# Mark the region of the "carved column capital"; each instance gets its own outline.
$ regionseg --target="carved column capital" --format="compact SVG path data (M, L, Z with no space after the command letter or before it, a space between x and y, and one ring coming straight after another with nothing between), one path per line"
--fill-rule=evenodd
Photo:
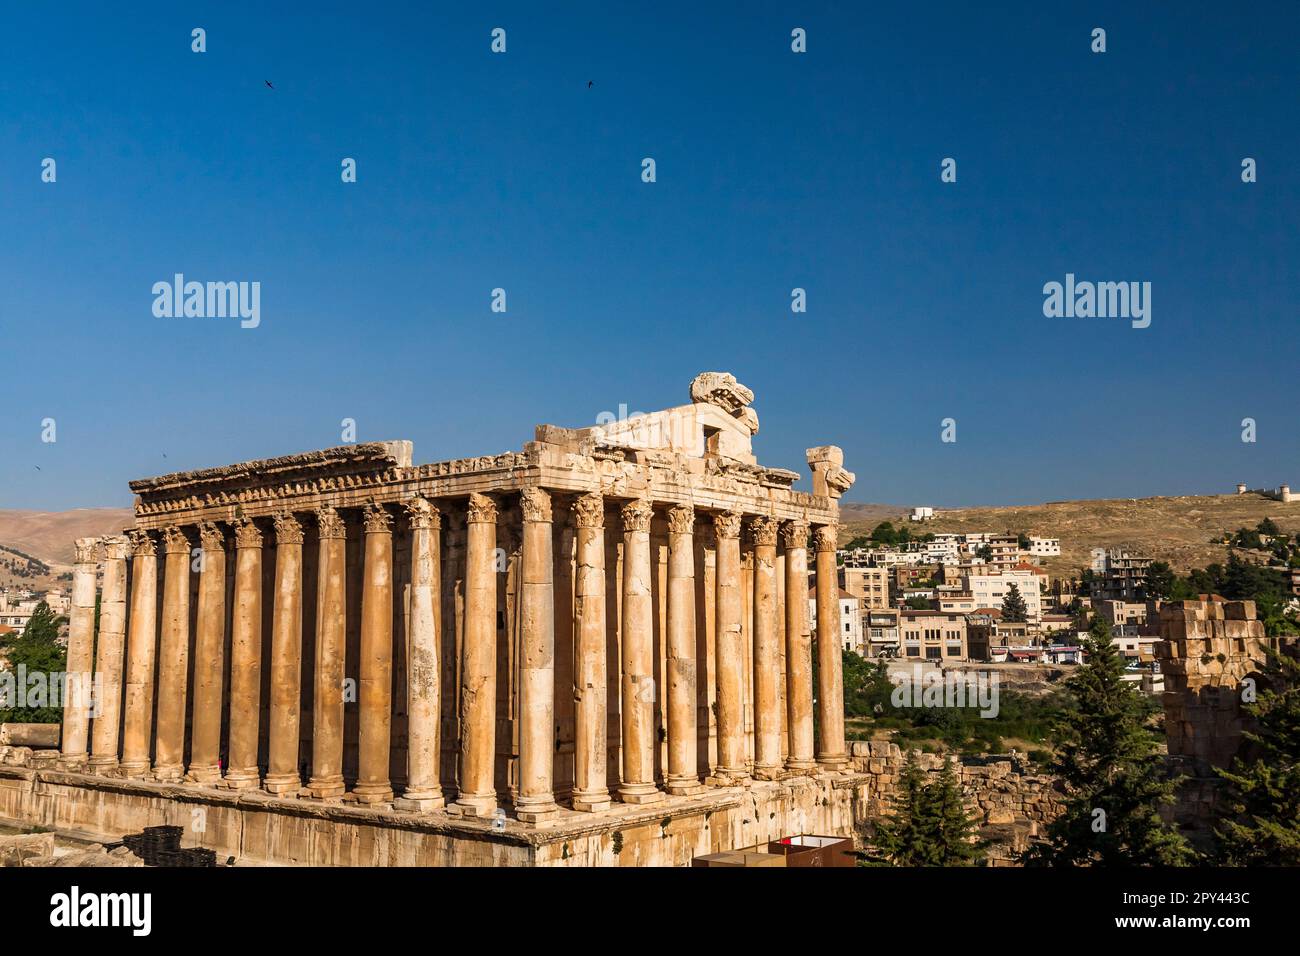
M802 520L793 520L783 523L781 530L784 545L786 549L806 549L810 530L809 522Z
M200 547L206 552L225 550L225 533L219 524L214 522L203 522L199 524Z
M337 539L341 540L346 538L346 525L336 508L329 506L318 508L315 514L318 528L318 535L320 539ZM300 524L298 543L302 542Z
M133 557L156 557L156 543L148 531L142 530L132 530L127 533L131 544Z
M128 556L130 545L129 539L124 535L109 535L102 539L105 560L125 560Z
M749 528L752 541L755 546L776 546L777 538L779 523L774 517L766 516L758 516L751 519L749 523Z
M520 493L520 506L524 522L551 522L553 514L551 497L549 493L541 488L523 488Z
M621 516L625 532L649 532L653 516L653 507L647 499L642 498L625 503L621 509Z
M473 493L469 496L467 510L467 523L497 523L499 512L497 504L492 497L480 493Z
M364 517L365 533L370 534L391 534L392 517L383 505L373 502L366 506Z
M738 538L740 533L742 518L741 513L733 511L713 513L713 520L715 532L718 539L725 539Z
M303 532L301 523L292 513L284 512L274 516L273 520L277 544L303 544ZM337 513L333 515L337 520Z
M573 511L577 528L603 528L604 522L605 505L603 496L598 492L591 492L578 497L574 503Z
M690 504L680 504L668 509L668 520L670 533L677 534L690 534L694 532L695 516L694 507Z
M234 523L235 531L236 549L262 548L263 544L263 535L261 530L251 518L241 518Z
M94 537L79 538L74 542L75 560L76 564L94 564L98 561L99 539Z
M416 497L404 503L405 508L410 526L413 530L432 530L441 528L441 514L438 508L425 497Z
M190 538L180 526L170 526L162 529L164 552L168 554L189 553L191 546Z
M820 525L814 528L814 545L817 552L835 551L837 545L838 525Z

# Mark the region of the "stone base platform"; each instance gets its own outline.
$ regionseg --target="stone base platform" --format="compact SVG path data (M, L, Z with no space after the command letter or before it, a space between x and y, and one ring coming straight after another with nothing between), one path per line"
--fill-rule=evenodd
M850 772L754 782L744 787L711 788L696 796L669 796L652 805L613 804L607 811L583 812L561 809L546 826L526 825L508 815L500 829L492 818L460 817L441 810L416 813L356 805L281 798L259 791L118 779L52 769L0 766L0 818L65 831L91 831L115 838L158 824L185 827L184 845L211 847L221 862L232 855L242 864L338 866L687 866L696 856L739 848L797 833L849 836L866 811L871 775Z

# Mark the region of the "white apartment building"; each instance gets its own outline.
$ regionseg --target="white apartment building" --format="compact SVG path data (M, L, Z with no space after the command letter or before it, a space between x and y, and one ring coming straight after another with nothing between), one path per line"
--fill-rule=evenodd
M843 589L839 589L838 598L840 617L838 628L843 649L852 651L862 656L867 656L867 649L864 644L862 626L862 614L859 608L859 599ZM817 625L815 589L810 589L808 598L810 626L815 634Z
M1032 571L1003 569L999 572L963 576L962 591L970 593L975 607L1000 609L1013 583L1017 586L1026 605L1028 623L1038 624L1041 619L1042 610L1039 579L1040 575Z
M1059 556L1061 552L1060 539L1031 536L1028 536L1030 545L1028 553L1035 556Z

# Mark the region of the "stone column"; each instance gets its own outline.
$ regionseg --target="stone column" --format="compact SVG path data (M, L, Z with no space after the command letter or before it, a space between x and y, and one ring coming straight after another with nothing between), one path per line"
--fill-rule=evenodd
M657 691L653 677L654 669L652 575L649 534L654 509L648 500L638 499L624 504L621 513L624 528L621 709L622 713L622 779L618 793L624 803L649 803L663 798L654 781L654 752L657 745L657 730L654 724L654 702Z
M226 786L233 789L256 788L259 783L258 752L261 699L262 620L262 533L251 519L241 519L235 525L236 554L235 583L231 644L229 741Z
M365 512L365 546L359 672L359 772L353 795L358 802L372 804L392 802L393 794L389 777L391 740L393 612L392 556L392 518L381 504L371 504Z
M147 531L131 531L130 536L133 557L131 585L127 666L125 685L125 709L122 756L119 769L123 777L134 778L142 777L150 770L151 741L153 725L154 677L157 635L157 559L155 543Z
M693 506L687 504L675 506L668 511L669 544L667 599L667 714L668 766L665 778L665 790L672 795L689 795L702 791L698 770L696 713L697 695L694 523L695 517Z
M808 619L807 586L807 545L809 526L805 521L790 521L783 526L786 563L787 702L789 738L788 770L807 771L815 768L813 709L812 645Z
M92 753L88 765L92 772L104 772L118 766L119 729L121 716L126 619L127 561L128 539L122 535L103 538L105 564L100 610L100 623L96 654L96 666L92 739Z
M837 527L832 524L815 527L816 573L817 647L818 663L817 714L821 733L817 751L817 762L827 770L841 770L848 762L845 738L843 706L842 647L839 632L839 615L836 553Z
M576 529L576 583L575 618L577 630L575 678L576 695L575 738L576 781L572 796L572 809L584 811L605 810L611 805L606 779L607 749L607 708L604 501L601 493L593 492L578 498L574 506Z
M300 741L302 605L302 526L294 516L286 513L274 517L276 544L275 593L273 605L268 754L268 771L263 783L264 790L277 795L296 795L301 787L298 761Z
M539 822L557 810L553 792L555 741L556 737L554 695L555 671L555 607L552 532L552 505L550 495L541 488L524 488L520 495L522 519L522 563L520 639L518 788L515 799L516 815L524 822Z
M184 757L188 664L191 541L180 527L164 528L165 573L158 667L158 695L154 779L174 783L184 776Z
M407 781L402 797L395 802L395 808L420 812L444 807L444 798L440 784L441 634L437 625L436 602L441 601L441 523L439 510L426 499L417 497L405 505L410 524L412 564L408 622L409 661L407 683Z
M60 764L65 769L82 770L87 762L92 688L95 600L98 538L82 538L75 541L76 561L74 566L63 711Z
M346 624L346 525L334 507L323 507L317 511L318 545L316 636L315 640L311 777L307 785L313 797L320 799L337 799L345 793L345 786L342 772L344 740L344 699Z
M762 516L752 519L750 526L754 549L754 645L755 757L754 776L759 779L773 780L778 778L782 770L781 744L782 718L780 711L780 629L777 613L776 547L778 523L774 517Z
M472 816L491 815L498 806L494 783L496 700L496 598L495 562L497 505L489 496L475 493L469 496L467 520L464 629L461 674L461 766L457 807L462 814Z
M187 779L201 783L215 783L221 780L220 752L224 662L226 569L225 533L215 522L200 525L201 557L195 645L194 682L190 764Z
M717 544L716 568L717 594L716 602L717 706L718 765L715 775L721 783L739 783L749 778L745 760L744 717L744 673L745 651L742 629L742 612L740 541L741 514L734 512L715 513L714 521Z

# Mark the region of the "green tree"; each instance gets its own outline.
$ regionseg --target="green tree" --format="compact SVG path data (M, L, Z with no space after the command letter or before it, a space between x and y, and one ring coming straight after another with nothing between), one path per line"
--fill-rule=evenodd
M947 757L937 781L928 788L935 825L935 865L946 866L971 865L984 858L988 844L978 839L976 825L965 806L953 758Z
M1074 704L1052 727L1058 750L1051 768L1065 786L1066 804L1062 814L1047 827L1046 841L1028 849L1022 861L1031 865L1182 865L1192 862L1192 852L1184 839L1160 818L1160 807L1172 803L1176 781L1164 779L1154 737L1144 725L1153 707L1124 676L1124 664L1111 637L1109 624L1099 616L1095 618L1083 646L1088 660L1065 682Z
M1001 608L1002 620L1009 623L1023 623L1027 621L1028 615L1027 605L1017 585L1013 582L1009 587Z
M908 751L892 802L893 814L878 821L864 860L865 865L922 866L960 866L973 864L985 855L988 845L976 839L976 827L966 809L952 758L946 759L937 779L929 783L916 761L915 752Z
M1256 532L1260 535L1273 537L1281 535L1280 529L1271 518L1267 517L1259 522L1256 528Z
M1159 561L1153 561L1147 568L1145 589L1148 599L1167 600L1171 599L1176 585L1177 576L1167 562Z
M982 544L977 549L975 553L977 557L986 562L992 561L993 555L991 546L987 544Z
M1270 649L1268 660L1258 682L1263 688L1256 703L1246 705L1245 711L1255 718L1255 729L1244 734L1252 750L1247 759L1238 754L1231 771L1217 771L1228 783L1226 810L1216 832L1219 863L1241 866L1300 866L1300 662L1293 656Z
M8 672L13 674L15 688L21 664L25 676L39 674L50 676L62 673L66 668L66 652L58 641L59 628L62 620L42 601L35 609L22 634L9 648L6 654L9 661ZM24 722L46 723L59 722L62 716L62 707L16 707L17 700L5 700L0 707L0 722ZM7 686L10 682L6 680L0 686Z
M913 596L906 599L906 607L916 610L928 610L932 608L930 599L920 596Z

